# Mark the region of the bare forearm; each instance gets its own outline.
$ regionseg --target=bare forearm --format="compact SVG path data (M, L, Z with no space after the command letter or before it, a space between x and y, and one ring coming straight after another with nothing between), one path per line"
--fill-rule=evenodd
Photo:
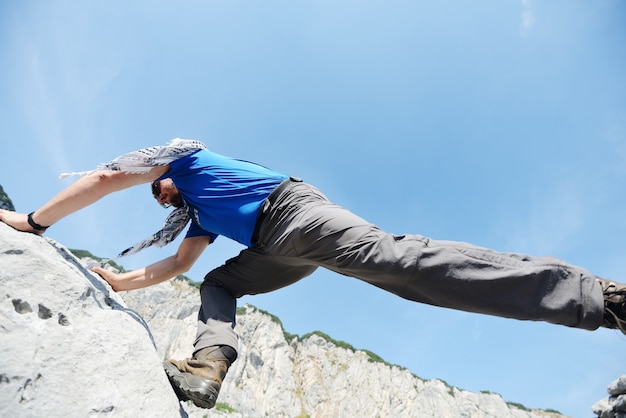
M150 286L172 278L189 270L210 242L210 236L195 236L197 237L185 238L181 244L176 254L143 268L120 274L117 274L95 266L92 270L101 276L112 286L115 291L123 291L137 289Z
M93 270L107 280L111 285L115 291L125 291L139 289L157 284L174 277L185 272L187 269L178 263L175 256L172 256L146 267L116 275L112 274L108 274L103 269L95 268Z

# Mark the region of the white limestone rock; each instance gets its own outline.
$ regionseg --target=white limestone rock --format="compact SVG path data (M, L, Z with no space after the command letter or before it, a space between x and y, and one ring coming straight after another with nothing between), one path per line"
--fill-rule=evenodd
M0 417L37 417L160 416L174 417L184 415L161 367L161 361L152 343L149 331L140 316L128 309L121 298L113 292L106 283L85 269L67 249L51 240L31 234L18 232L0 222L0 390Z
M600 418L626 418L626 375L622 375L608 385L607 392L609 393L609 397L602 399L595 403L592 407L593 412Z
M349 416L370 417L433 417L504 418L563 417L559 414L538 410L530 411L507 404L500 395L489 393L474 393L451 387L439 380L422 380L402 368L375 361L366 352L338 346L326 337L315 333L303 339L296 338L287 343L280 321L270 315L248 305L238 310L236 329L240 336L239 357L228 372L218 399L218 407L229 408L235 411L228 414L222 410L204 410L185 404L185 408L191 417L211 417L227 415L231 417L345 417ZM199 305L198 291L178 280L149 288L124 293L125 300L147 320L156 338L160 353L167 357L183 358L191 353L195 334L195 322ZM158 340L172 337L174 342Z

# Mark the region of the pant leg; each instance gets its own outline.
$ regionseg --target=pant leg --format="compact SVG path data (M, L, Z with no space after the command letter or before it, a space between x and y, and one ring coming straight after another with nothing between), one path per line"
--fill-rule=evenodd
M201 299L201 306L198 317L197 337L194 345L196 351L206 347L217 345L227 345L237 350L237 336L235 332L236 299L247 294L256 294L268 292L291 284L311 274L317 268L304 260L287 257L272 257L264 250L257 248L249 248L240 252L238 256L229 260L223 265L213 270L206 275L200 289Z
M440 241L420 238L423 243L418 268L418 280L409 280L404 296L421 298L424 294L427 303L443 306L451 306L456 309L524 320L536 320L591 330L600 327L604 312L604 298L598 278L586 270L552 257L533 257L521 254L502 253L468 244L448 241Z
M345 209L331 203L316 189L302 183L297 183L284 192L270 212L269 218L261 228L261 240L269 252L283 256L300 257L342 274L358 278L407 299L437 306L516 319L541 321L594 330L601 324L604 307L602 292L594 276L585 270L550 257L531 257L519 254L501 253L464 243L432 240L418 235L395 235L384 232Z

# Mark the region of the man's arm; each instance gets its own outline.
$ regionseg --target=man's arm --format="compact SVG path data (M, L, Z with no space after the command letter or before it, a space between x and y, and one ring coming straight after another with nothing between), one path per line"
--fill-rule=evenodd
M63 190L40 208L32 213L32 221L41 226L50 226L62 218L91 204L108 194L137 185L154 181L169 170L169 166L158 166L145 173L130 173L115 171L96 171L79 179ZM0 210L0 220L20 231L42 234L44 230L36 230L28 223L28 215L9 211Z
M210 243L211 239L207 236L197 236L189 238L185 238L180 245L176 254L146 267L128 272L117 274L99 267L92 268L92 271L98 274L111 285L115 291L121 291L132 290L150 286L172 278L189 270L204 250Z

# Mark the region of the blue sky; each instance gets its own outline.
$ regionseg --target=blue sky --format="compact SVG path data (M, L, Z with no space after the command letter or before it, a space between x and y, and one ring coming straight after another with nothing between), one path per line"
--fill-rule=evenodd
M261 2L189 1L110 1L106 2L42 1L3 2L0 6L0 88L1 184L21 213L36 209L73 180L58 180L60 172L88 170L126 151L165 143L175 137L200 139L216 152L257 162L314 183L335 201L390 232L422 234L437 239L465 241L503 251L556 256L604 276L626 281L626 50L626 3L618 0L427 1L270 1ZM626 337L610 330L592 332L451 311L408 302L358 281L321 270L297 284L269 294L241 299L280 317L287 332L301 335L317 329L359 348L367 349L425 379L440 378L454 386L473 391L489 390L531 408L552 408L574 417L590 417L590 405L606 396L606 385L626 370ZM83 248L105 258L159 229L167 213L154 203L147 185L118 193L56 224L47 234L70 248ZM196 280L242 248L222 237L208 249L188 275ZM127 268L137 268L170 255L176 247L165 247L119 261Z

